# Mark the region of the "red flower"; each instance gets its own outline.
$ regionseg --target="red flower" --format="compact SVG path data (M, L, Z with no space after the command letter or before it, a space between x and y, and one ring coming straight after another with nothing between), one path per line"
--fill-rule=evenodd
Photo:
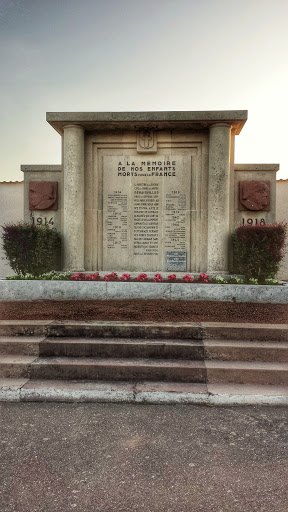
M107 274L104 276L104 280L107 281L117 281L118 279L117 273L113 272L111 274Z
M85 281L86 279L86 274L84 273L77 273L73 275L72 275L70 279L72 280L79 281Z
M125 273L120 277L120 281L130 281L130 274L126 273Z
M193 277L189 274L186 274L182 279L186 282L192 282L194 281Z
M176 275L174 274L170 275L168 275L168 281L172 282L176 280Z
M162 277L160 273L156 273L154 277L154 282L161 282L163 281Z
M87 278L87 280L92 281L98 281L100 280L100 276L98 272L96 272L96 273L88 275Z
M138 275L137 280L138 281L142 282L143 281L148 281L148 279L147 274L143 273L142 273Z
M201 282L208 283L209 279L207 275L204 273L203 273L199 275L198 282Z

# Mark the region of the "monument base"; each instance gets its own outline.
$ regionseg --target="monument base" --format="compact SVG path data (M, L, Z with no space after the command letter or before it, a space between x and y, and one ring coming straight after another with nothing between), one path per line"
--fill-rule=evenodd
M102 300L125 299L162 299L166 300L207 301L259 303L271 303L288 304L288 283L282 286L256 285L216 284L193 283L145 282L67 281L4 280L0 281L0 301L66 300Z

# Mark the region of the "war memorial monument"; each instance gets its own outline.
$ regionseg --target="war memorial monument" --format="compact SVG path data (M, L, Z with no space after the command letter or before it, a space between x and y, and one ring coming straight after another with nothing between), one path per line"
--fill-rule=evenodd
M26 221L38 224L47 223L57 228L63 235L63 269L75 271L166 271L201 272L226 274L231 268L230 233L239 225L269 224L275 221L275 193L277 164L234 164L235 136L239 135L247 119L247 110L230 111L128 112L47 112L47 120L62 138L62 165L23 165L25 192L24 204Z

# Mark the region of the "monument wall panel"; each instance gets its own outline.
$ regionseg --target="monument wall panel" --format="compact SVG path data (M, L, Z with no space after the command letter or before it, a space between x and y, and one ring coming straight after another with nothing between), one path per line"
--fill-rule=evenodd
M275 170L258 170L251 165L251 170L241 170L236 167L234 181L234 226L246 225L269 224L275 222L276 208L276 191Z
M55 228L59 231L61 231L62 221L61 217L62 211L62 171L61 166L51 165L43 166L26 166L24 164L21 168L24 173L24 221L36 225L42 225L47 224L51 227ZM31 184L35 183L40 186L43 182L44 192L49 192L46 197L50 198L50 189L46 190L45 185L49 184L49 186L53 188L51 184L57 185L57 201L51 201L51 208L49 208L49 199L47 204L45 204L45 193L44 196L44 203L39 200L39 209L35 206L31 206ZM29 203L29 196L30 198L30 206Z
M171 132L162 132L158 134L158 148L156 154L137 154L136 133L109 134L109 139L103 134L90 133L86 138L85 161L85 184L85 238L90 240L85 242L85 267L93 270L138 271L154 271L175 270L175 266L184 271L201 271L205 262L207 239L207 174L206 157L202 158L203 146L207 150L206 138L198 134L184 137L180 134L171 136ZM87 227L88 219L92 225Z

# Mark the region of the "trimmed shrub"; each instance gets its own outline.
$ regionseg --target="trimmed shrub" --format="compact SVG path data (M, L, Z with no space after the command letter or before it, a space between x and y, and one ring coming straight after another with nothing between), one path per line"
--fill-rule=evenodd
M46 225L40 226L35 226L24 223L13 223L2 226L3 231L2 235L3 244L3 248L10 265L14 272L24 275L29 274L35 277L52 270L56 270L60 268L60 259L61 237L60 233Z
M286 245L285 240L287 229L287 224L283 223L275 223L270 225L241 226L236 229L232 236L234 252L234 272L243 274L247 280L256 279L260 285L268 279L274 278L278 271L285 252Z

